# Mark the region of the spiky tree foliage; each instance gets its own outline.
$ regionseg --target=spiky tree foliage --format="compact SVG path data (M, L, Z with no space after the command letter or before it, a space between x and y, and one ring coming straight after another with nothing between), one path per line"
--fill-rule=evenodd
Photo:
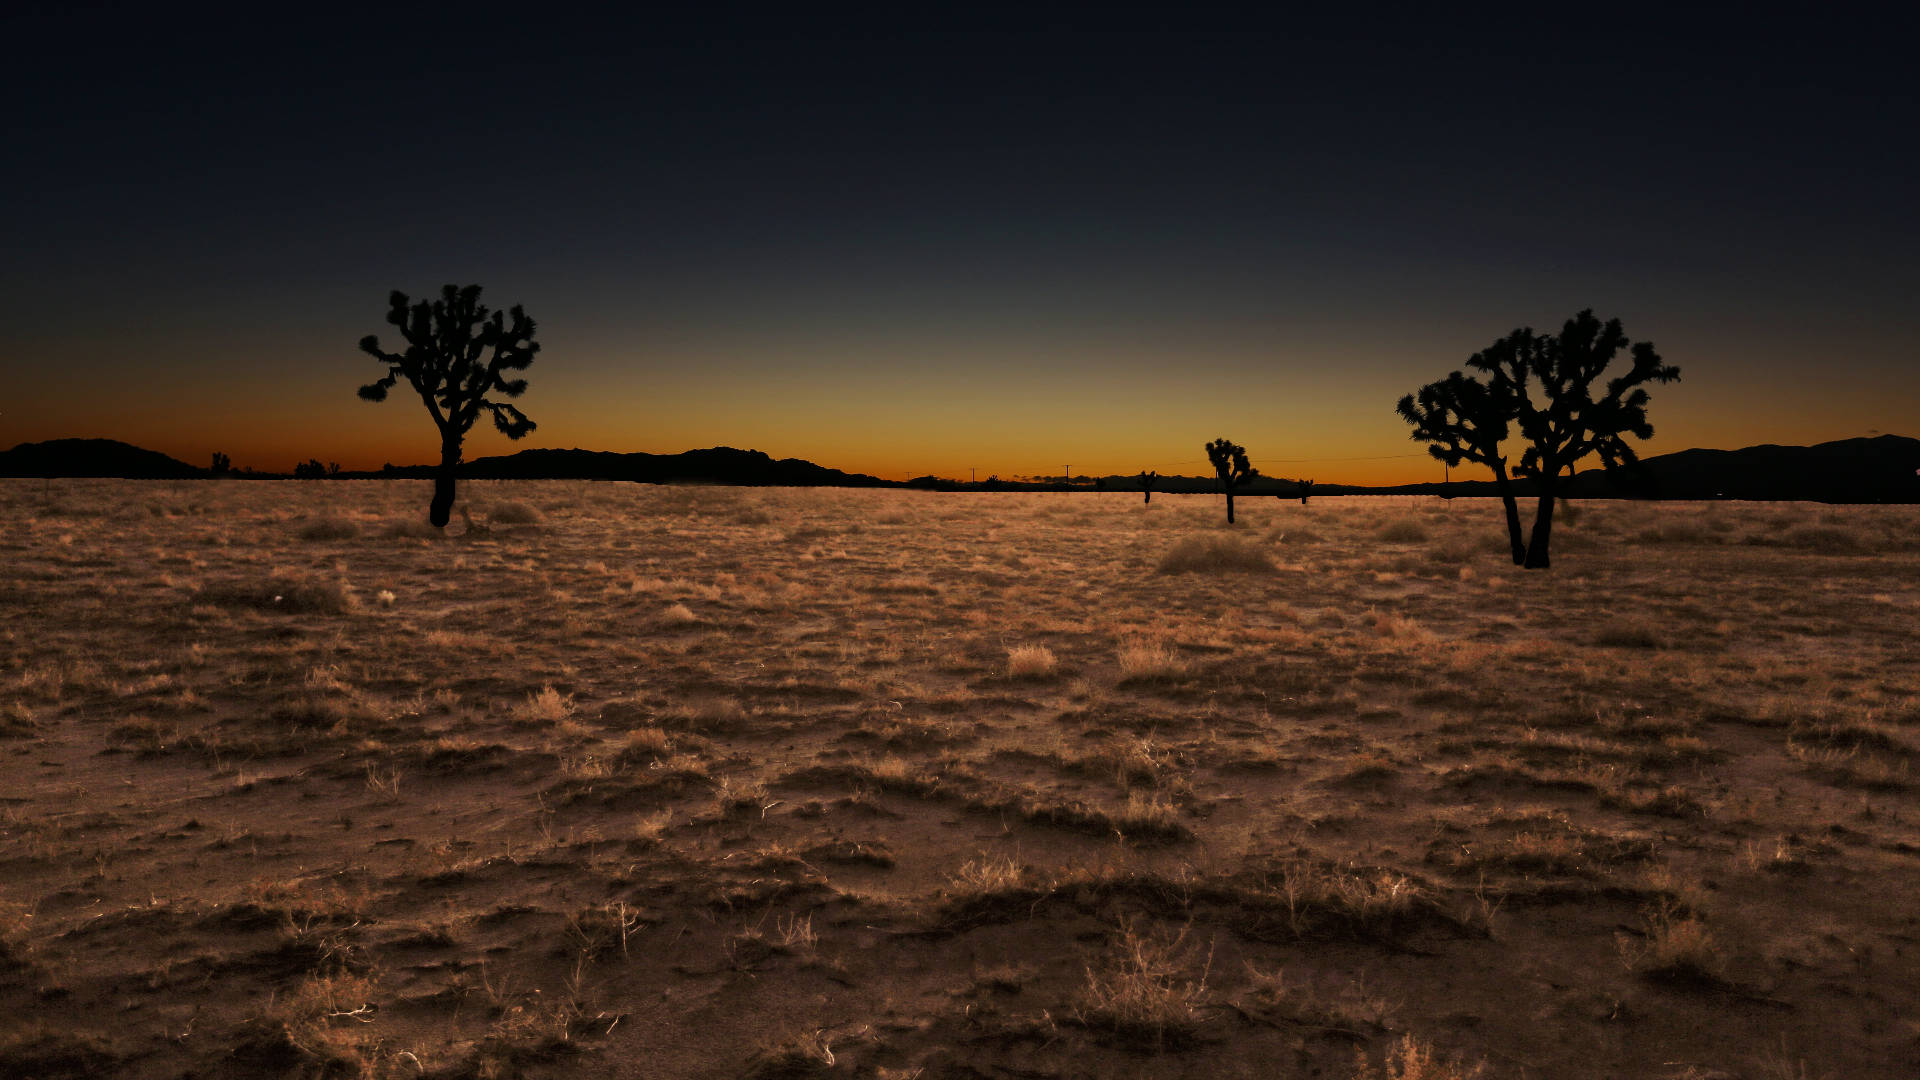
M1396 412L1413 427L1412 439L1428 443L1428 454L1454 468L1466 460L1487 466L1494 475L1497 490L1503 502L1513 563L1523 565L1526 551L1515 497L1512 490L1507 461L1501 450L1515 412L1511 382L1497 375L1487 384L1456 370L1444 378L1400 399ZM1478 353L1468 362L1477 367L1488 353Z
M1554 507L1565 480L1580 460L1596 454L1606 469L1637 465L1638 457L1626 437L1649 439L1654 431L1645 414L1650 400L1645 383L1678 381L1680 369L1663 361L1650 342L1629 343L1618 318L1602 323L1589 308L1568 319L1557 336L1519 328L1469 359L1467 365L1486 376L1486 383L1458 372L1400 400L1398 412L1414 426L1413 438L1429 442L1433 456L1454 466L1467 459L1490 466L1505 505L1514 561L1527 568L1548 568ZM1524 449L1512 475L1534 481L1539 497L1534 528L1525 543L1500 446L1516 426ZM1595 386L1624 348L1632 359L1625 371Z
M1665 363L1650 342L1630 342L1617 318L1602 323L1588 308L1566 321L1558 335L1537 335L1523 328L1468 362L1511 385L1517 425L1526 447L1514 474L1536 481L1540 500L1524 563L1527 568L1547 568L1555 500L1561 485L1579 461L1593 454L1607 470L1638 465L1638 457L1627 437L1650 439L1654 430L1647 418L1648 382L1669 383L1680 379L1679 367ZM1626 370L1596 385L1623 349L1631 358Z
M1226 498L1228 524L1234 523L1234 491L1259 475L1258 470L1250 466L1245 449L1224 438L1219 438L1205 445L1208 457L1215 469Z
M1143 471L1140 475L1141 486L1144 494L1144 504L1150 504L1155 482L1157 481L1157 471Z
M401 353L383 351L375 334L362 338L359 348L389 367L386 376L359 389L361 399L380 402L402 376L422 399L441 436L441 458L429 520L437 528L448 524L455 496L455 476L465 435L483 410L490 414L496 428L511 439L521 439L537 426L514 406L488 397L492 393L515 399L527 389L526 379L507 376L528 367L541 346L533 341L536 325L517 304L504 314L480 303L481 285L444 286L440 300L411 303L405 293L392 291L387 321L398 329L406 344Z

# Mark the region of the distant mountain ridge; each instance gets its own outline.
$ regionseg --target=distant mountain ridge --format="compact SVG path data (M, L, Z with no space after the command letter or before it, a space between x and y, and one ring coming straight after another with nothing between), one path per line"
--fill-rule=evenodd
M67 438L19 445L0 453L0 477L148 478L172 479L211 475L209 470L193 466L164 454L116 440L101 438Z
M1572 498L1744 499L1843 502L1920 502L1920 439L1883 434L1805 446L1759 445L1736 450L1692 449L1645 459L1638 468L1611 474L1595 469L1577 474L1565 491ZM580 479L760 486L911 487L935 490L1139 490L1137 475L1111 475L1076 483L988 481L973 483L925 477L903 483L830 468L797 458L775 459L762 451L716 447L673 454L620 453L570 449L529 449L509 455L478 458L461 466L462 477L481 479ZM20 444L0 453L0 477L194 478L216 475L158 452L111 439L77 438ZM1314 486L1314 495L1383 494L1491 496L1496 493L1491 479L1462 479L1451 482L1369 487L1324 483ZM1156 493L1208 492L1215 489L1212 477L1162 476L1156 480ZM1295 497L1295 480L1263 477L1241 491L1244 496ZM424 465L342 475L346 477L430 477L434 467ZM1532 496L1532 485L1516 480L1515 494ZM1484 468L1462 466L1459 476L1485 475Z

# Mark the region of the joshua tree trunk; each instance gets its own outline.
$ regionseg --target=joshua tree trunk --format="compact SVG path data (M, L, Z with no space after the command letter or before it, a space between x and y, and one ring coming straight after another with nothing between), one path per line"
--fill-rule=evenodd
M1144 497L1143 504L1150 504L1152 492L1151 488L1143 489Z
M430 523L437 528L446 528L455 501L456 483L456 470L461 458L461 440L456 437L444 438L441 463L435 475L435 492L430 508Z
M1503 461L1493 469L1497 489L1503 502L1507 527L1509 534L1512 559L1515 565L1527 566L1527 550L1522 531L1517 505Z
M1549 549L1555 496L1551 489L1546 489L1540 495L1536 520L1526 553L1524 567L1529 569L1550 567Z
M1231 487L1227 489L1226 497L1227 521L1229 525L1233 524L1235 520L1234 513L1234 496Z

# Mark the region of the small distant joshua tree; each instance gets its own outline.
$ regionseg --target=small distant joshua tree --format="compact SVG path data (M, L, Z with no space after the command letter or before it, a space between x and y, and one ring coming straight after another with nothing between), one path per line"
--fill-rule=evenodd
M1218 438L1205 446L1208 457L1215 469L1226 498L1227 520L1230 525L1234 522L1234 492L1237 487L1243 486L1259 475L1258 470L1250 466L1245 449L1224 438Z
M525 378L508 378L507 374L528 368L540 346L532 340L537 326L518 304L504 314L480 304L481 285L445 286L439 301L411 303L405 293L391 292L387 321L398 328L407 345L402 353L384 352L374 334L361 339L360 349L388 366L386 376L359 389L360 398L379 403L402 376L406 378L431 414L441 437L441 457L429 519L435 527L445 527L451 516L463 439L483 409L490 413L496 429L517 441L537 426L512 404L490 400L489 393L517 399L528 387Z
M216 475L225 475L231 473L232 469L231 459L226 453L214 451L211 458L211 472Z
M295 465L293 472L294 478L311 479L332 478L337 477L341 470L339 463L331 462L323 464L317 459L310 459L306 462Z
M1486 384L1457 372L1400 400L1398 412L1414 426L1413 438L1432 443L1429 453L1453 466L1463 459L1490 465L1503 496L1515 561L1526 568L1548 568L1554 504L1564 481L1582 458L1597 454L1607 470L1638 464L1637 454L1625 438L1649 439L1654 431L1645 414L1650 399L1645 383L1678 381L1680 369L1663 361L1650 342L1629 343L1618 318L1601 323L1589 308L1568 320L1557 337L1519 328L1468 360L1468 365L1488 376ZM1522 548L1519 521L1499 447L1511 424L1517 426L1525 449L1513 475L1535 481L1540 500L1532 533ZM1606 381L1597 398L1594 385L1624 348L1632 358L1628 370Z
M1140 475L1141 488L1144 494L1144 504L1150 504L1152 495L1157 477L1157 471L1143 471Z
M1310 497L1312 487L1315 482L1311 479L1303 479L1299 481L1299 498L1302 505L1306 505Z

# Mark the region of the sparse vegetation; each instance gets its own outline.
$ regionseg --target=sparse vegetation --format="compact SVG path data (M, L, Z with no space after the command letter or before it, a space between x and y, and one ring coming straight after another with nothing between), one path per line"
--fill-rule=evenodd
M1326 1076L1460 1076L1524 1061L1529 1076L1665 1076L1674 1061L1762 1075L1755 1017L1786 1024L1778 1067L1809 1075L1878 1076L1910 1049L1888 1017L1920 1005L1900 957L1906 896L1919 892L1920 671L1909 653L1919 551L1900 546L1912 509L1593 503L1559 521L1568 580L1474 574L1497 503L1406 499L1242 500L1231 532L1207 498L1111 493L942 494L475 481L464 494L486 538L386 535L428 485L401 480L305 485L202 481L205 492L61 481L59 516L39 516L42 483L0 485L19 511L0 597L0 743L19 773L0 812L0 969L0 1072L39 1075L574 1076L643 1065L661 1075L1039 1073L1210 1075L1247 1063ZM1864 555L1778 542L1800 524L1858 532ZM1154 571L1191 537L1208 542L1185 572ZM307 541L301 529L326 519L356 523L357 535ZM1221 570L1216 539L1265 570Z

